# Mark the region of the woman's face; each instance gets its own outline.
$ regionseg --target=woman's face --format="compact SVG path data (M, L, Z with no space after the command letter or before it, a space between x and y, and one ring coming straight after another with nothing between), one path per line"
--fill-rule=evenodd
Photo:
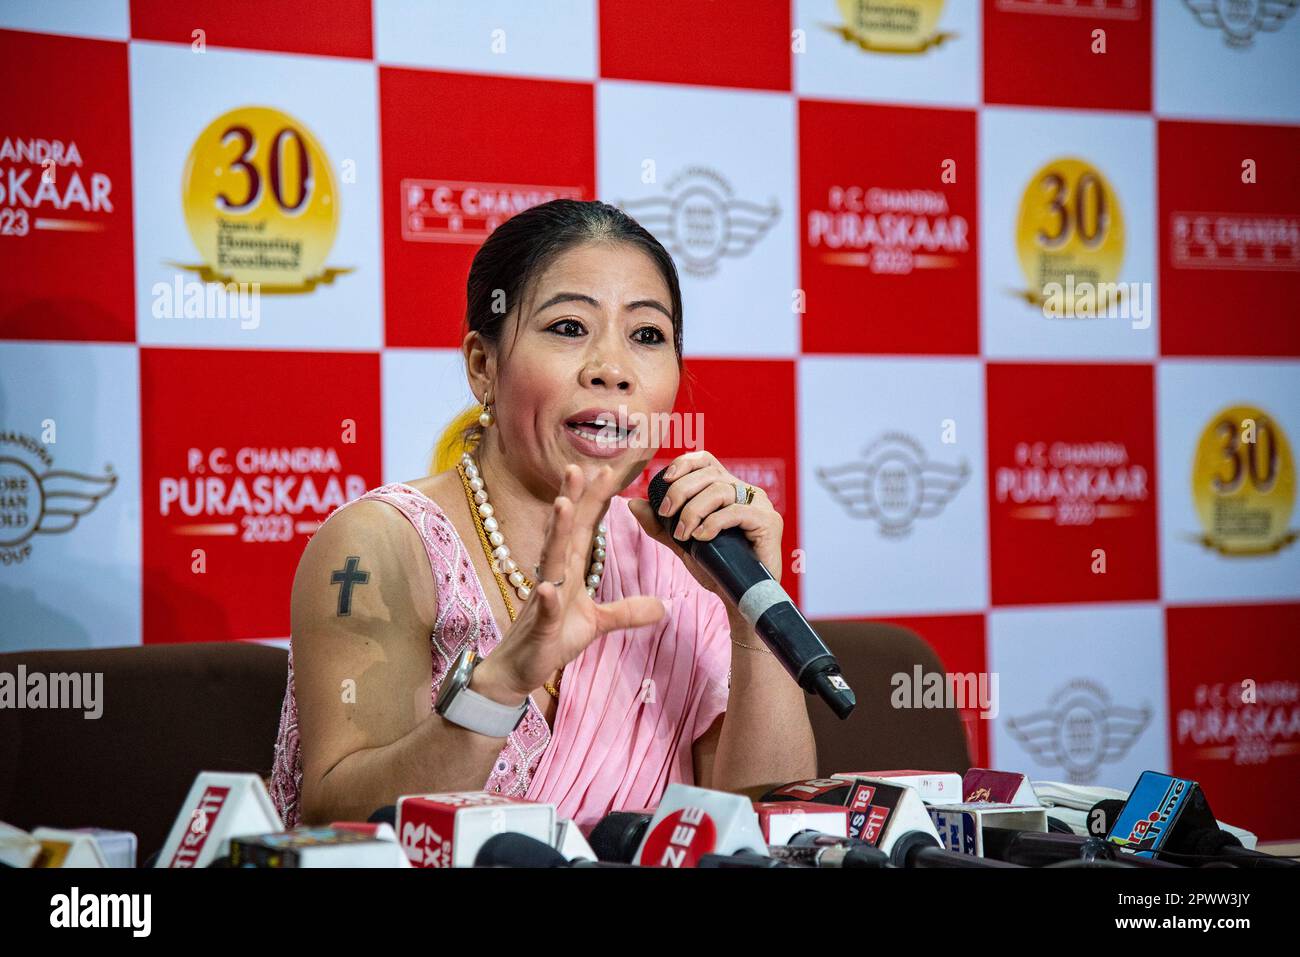
M657 415L671 413L679 384L679 370L674 346L669 289L651 258L636 247L621 243L588 243L559 255L537 280L516 309L511 303L499 349L487 349L486 369L496 421L492 427L499 451L512 462L516 474L530 475L550 488L558 485L566 464L578 463L589 478L602 465L610 465L626 488L654 456L650 441L673 430L652 428ZM602 418L612 423L601 428L596 420Z

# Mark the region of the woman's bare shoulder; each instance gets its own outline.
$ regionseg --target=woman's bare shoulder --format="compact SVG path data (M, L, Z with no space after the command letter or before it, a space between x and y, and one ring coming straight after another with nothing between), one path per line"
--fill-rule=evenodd
M294 584L295 605L319 606L324 613L337 602L340 580L383 587L364 590L354 583L353 590L359 597L362 591L382 592L391 599L402 601L418 621L436 621L437 598L435 585L423 539L409 517L392 501L376 497L355 500L335 510L311 537L300 559ZM405 587L392 587L399 580Z
M334 511L320 527L316 535L329 531L336 537L387 541L410 539L419 542L419 535L399 504L392 495L361 498L350 502ZM453 471L378 487L390 492L398 485L413 490L436 505L441 512L447 513L449 490L459 491L458 473Z

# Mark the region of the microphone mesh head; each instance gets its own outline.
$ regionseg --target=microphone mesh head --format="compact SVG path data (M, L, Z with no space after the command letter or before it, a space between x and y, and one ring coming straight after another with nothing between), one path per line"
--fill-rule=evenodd
M663 476L667 466L654 475L649 483L647 497L652 509L657 513L660 505L666 495L670 483Z
M484 842L475 858L474 867L494 867L498 866L542 868L564 866L567 862L561 853L543 842L529 836L512 832L503 832L495 835Z
M631 863L639 847L652 815L643 812L615 811L609 813L595 825L588 836L588 841L598 860L604 862Z

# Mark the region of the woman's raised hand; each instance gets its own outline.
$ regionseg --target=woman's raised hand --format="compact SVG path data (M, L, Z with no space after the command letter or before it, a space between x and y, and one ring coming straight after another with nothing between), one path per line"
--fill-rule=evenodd
M554 672L570 662L598 637L610 631L647 625L659 621L665 613L663 602L651 596L633 596L598 605L586 592L587 565L598 522L617 489L617 479L610 466L602 466L588 483L577 465L566 466L559 493L552 506L544 536L539 578L533 593L499 645L485 659L479 670L489 667L496 688L511 695L526 696L549 679Z

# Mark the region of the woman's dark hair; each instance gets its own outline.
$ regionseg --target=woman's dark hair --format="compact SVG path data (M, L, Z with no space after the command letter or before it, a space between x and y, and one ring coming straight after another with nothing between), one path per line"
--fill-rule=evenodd
M466 327L491 342L499 343L508 309L521 302L528 289L556 257L572 248L590 242L616 242L631 244L648 254L661 274L670 292L674 347L680 361L682 353L682 304L678 272L670 255L656 238L621 209L598 200L587 201L556 199L530 208L512 217L495 229L473 257L466 285Z
M509 311L522 302L536 281L560 254L586 243L625 243L644 251L656 265L669 290L674 349L681 369L683 348L683 306L677 269L669 253L652 234L619 208L598 200L555 199L520 212L497 227L474 255L466 285L466 331L475 331L486 341L499 345ZM476 409L468 410L452 423L439 446L438 462L443 465L452 451L448 439L459 439L464 448L472 448L481 436Z

